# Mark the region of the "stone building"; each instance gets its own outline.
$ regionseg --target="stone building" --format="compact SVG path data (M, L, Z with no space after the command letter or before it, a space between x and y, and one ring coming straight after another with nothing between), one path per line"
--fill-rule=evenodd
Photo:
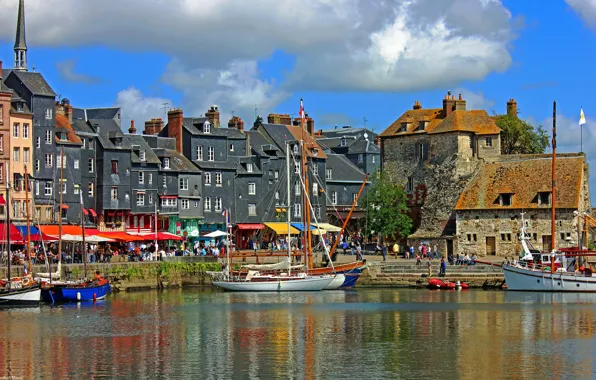
M521 214L524 213L524 219L534 247L543 251L552 250L551 227L551 177L552 155L514 155L501 157L497 162L485 162L478 173L466 187L456 204L457 244L457 252L465 254L512 256L519 254L520 250L519 233L521 225ZM556 247L577 246L578 236L573 212L590 212L590 198L588 186L588 166L584 154L559 154L557 158L556 230L555 243Z

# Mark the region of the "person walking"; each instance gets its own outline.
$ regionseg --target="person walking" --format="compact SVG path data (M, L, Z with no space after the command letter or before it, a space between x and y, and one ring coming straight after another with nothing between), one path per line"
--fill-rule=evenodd
M440 276L444 277L446 273L446 263L444 258L441 259L441 260L439 276Z
M381 252L383 257L383 261L386 262L387 250L387 245L383 242L381 245Z
M399 246L396 241L393 246L393 252L396 259L397 259L399 251Z
M430 278L432 275L432 266L431 261L428 261L427 264L428 277Z

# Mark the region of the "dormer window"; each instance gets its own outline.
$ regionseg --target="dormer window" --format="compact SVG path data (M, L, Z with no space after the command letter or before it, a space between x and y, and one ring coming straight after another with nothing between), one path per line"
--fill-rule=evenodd
M45 114L45 119L50 120L52 119L52 115L53 115L52 109L46 109Z
M122 145L122 139L120 138L115 138L114 141L114 145L117 147L121 147Z
M247 172L252 173L253 171L253 164L251 163L247 163L246 168Z
M402 122L400 128L399 132L406 132L408 127L408 123L406 122Z
M145 152L146 151L142 150L139 153L139 158L141 161L145 161L146 159Z
M164 158L163 161L163 169L170 169L170 163L169 158Z
M420 121L418 126L418 130L420 131L424 131L428 125L428 121Z
M60 133L60 141L67 141L67 134L65 133Z
M203 133L209 134L211 130L211 123L209 121L205 121L203 125Z
M345 137L342 137L340 140L340 145L341 147L345 147L347 145L347 141Z
M544 206L550 205L550 199L551 193L549 192L539 192L538 195L538 204L541 205L546 205Z
M299 148L298 144L296 144L293 146L293 150L294 154L298 154L299 152Z
M503 206L511 206L512 204L512 200L513 194L509 193L507 194L500 194L500 205Z
M18 112L23 112L24 110L24 106L22 102L19 102L15 105L18 107L16 107Z

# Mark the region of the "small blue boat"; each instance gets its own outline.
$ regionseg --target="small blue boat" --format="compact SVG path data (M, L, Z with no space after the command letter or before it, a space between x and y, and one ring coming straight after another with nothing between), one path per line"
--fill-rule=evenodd
M108 280L104 280L98 283L90 283L86 286L80 285L56 285L42 289L42 297L44 301L53 303L68 302L76 302L95 301L105 299L107 295L111 290L111 288Z
M344 282L340 288L351 288L355 286L357 281L362 273L362 268L358 268L344 273L345 278Z

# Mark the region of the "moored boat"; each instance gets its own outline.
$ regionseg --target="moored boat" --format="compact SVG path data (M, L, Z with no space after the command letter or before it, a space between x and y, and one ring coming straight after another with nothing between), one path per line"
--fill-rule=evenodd
M41 297L41 289L39 284L35 283L29 286L16 286L13 282L13 286L9 288L0 289L0 307L9 306L11 307L16 306L35 306L39 305Z
M76 302L95 301L104 299L111 290L109 280L105 279L97 281L84 282L76 284L74 283L53 283L52 286L42 287L42 298L47 302L57 303L64 302Z

